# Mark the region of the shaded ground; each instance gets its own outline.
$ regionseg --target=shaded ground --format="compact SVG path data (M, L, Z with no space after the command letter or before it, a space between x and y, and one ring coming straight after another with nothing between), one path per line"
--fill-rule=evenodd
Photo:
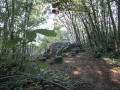
M71 57L67 58L69 57L64 58L64 63L62 64L55 64L49 67L51 70L55 70L56 72L63 73L63 74L66 73L70 75L73 82L75 82L71 88L73 90L120 90L120 68L118 68L118 65L113 64L109 63L106 62L106 61L98 59L91 58L87 58L80 56L74 56L76 57ZM117 68L115 67L117 66Z

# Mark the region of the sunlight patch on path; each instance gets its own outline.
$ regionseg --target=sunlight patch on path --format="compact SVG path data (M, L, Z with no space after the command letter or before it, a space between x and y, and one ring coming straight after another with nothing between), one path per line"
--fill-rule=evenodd
M74 63L74 61L68 60L66 60L65 63Z
M113 68L109 70L112 72L118 74L120 74L120 69L118 68Z
M82 72L75 70L77 71L73 71L72 74L76 76L80 75L81 73Z
M71 64L69 63L74 63L76 62L72 59L74 58L70 58L66 60L65 59L65 63Z

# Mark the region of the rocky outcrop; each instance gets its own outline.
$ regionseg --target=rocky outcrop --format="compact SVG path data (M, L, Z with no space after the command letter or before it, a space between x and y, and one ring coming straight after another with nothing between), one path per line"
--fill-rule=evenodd
M62 43L64 42L55 42L57 43L53 43L53 44L49 46L50 52L52 56L56 56L61 55L62 51L63 48L64 50L64 48L69 46L69 43L68 42Z
M61 56L66 53L70 53L73 57L74 56L80 52L81 52L81 45L78 43L74 43L70 44L69 42L57 42L52 44L51 44L47 50L46 50L42 56L46 58L47 59L49 59L51 57Z

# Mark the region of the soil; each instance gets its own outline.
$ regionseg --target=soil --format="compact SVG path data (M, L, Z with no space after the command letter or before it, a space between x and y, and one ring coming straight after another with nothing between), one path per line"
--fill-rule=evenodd
M70 90L120 90L120 65L112 64L114 63L107 62L104 60L96 58L88 58L84 57L81 55L76 55L78 56L70 57L65 57L64 59L64 63L62 64L56 64L50 65L49 69L57 71L56 72L57 74L57 72L61 73L65 73L71 76L72 81L75 82L73 86L72 86Z

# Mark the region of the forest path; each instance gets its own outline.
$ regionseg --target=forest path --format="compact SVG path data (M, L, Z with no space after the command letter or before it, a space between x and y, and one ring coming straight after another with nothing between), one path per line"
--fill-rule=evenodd
M119 69L117 64L117 69L115 65L116 64L113 64L109 63L104 60L99 59L95 58L88 58L84 57L81 55L76 55L78 56L70 57L65 57L64 59L64 63L62 64L55 64L51 66L50 65L50 69L57 71L56 73L59 72L65 74L63 73L68 74L72 77L72 81L76 83L73 90L120 90L120 67Z

